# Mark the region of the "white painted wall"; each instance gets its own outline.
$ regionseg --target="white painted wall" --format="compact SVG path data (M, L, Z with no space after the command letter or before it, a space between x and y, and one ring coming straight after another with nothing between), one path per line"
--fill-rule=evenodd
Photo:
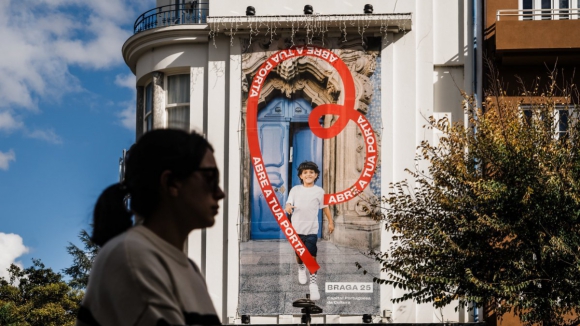
M461 90L471 93L470 81L471 77L471 49L468 43L470 32L469 28L471 19L469 2L460 0L442 0L433 2L433 15L435 23L433 27L433 112L451 112L455 122L462 121L464 117L461 105L462 99Z
M228 133L227 144L228 148L226 160L228 174L227 175L227 189L228 196L224 202L224 206L227 210L228 215L227 236L228 240L227 245L227 253L228 257L227 266L227 285L225 302L227 317L236 317L239 291L239 254L241 210L240 204L242 200L240 192L242 180L239 170L241 159L243 132L241 112L241 90L242 85L241 78L241 47L237 38L230 49L229 60L229 90L236 90L229 92L229 106L227 123Z
M208 60L208 43L189 43L178 45L168 45L156 48L143 54L137 62L136 69L136 79L138 85L143 85L148 74L154 71L173 72L185 72L190 71L190 67L207 69Z
M210 0L210 16L245 15L246 6L253 5L257 15L301 15L304 5L309 4L320 14L362 14L365 3L373 4L375 13L412 13L412 30L405 33L390 34L385 37L381 57L382 79L381 83L382 123L382 193L388 193L388 184L410 177L403 169L413 167L416 147L423 139L432 139L433 135L422 128L428 116L436 112L450 112L456 122L464 117L460 106L459 87L470 91L472 54L469 28L471 19L468 1L456 0L427 1L423 0L367 0L363 1L345 0L258 0L247 2L236 0ZM141 55L136 66L137 84L143 86L153 71L173 72L191 72L191 128L204 132L215 148L216 160L222 173L221 184L227 193L215 226L207 230L194 232L189 236L188 247L189 255L201 266L206 277L210 293L223 323L232 322L236 317L239 283L239 269L240 175L240 151L243 128L241 120L241 60L239 40L236 36L231 47L229 36L219 35L214 46L213 41L160 46ZM392 310L391 322L439 322L443 313L445 321L466 321L465 315L453 311L453 307L437 310L429 305L418 305L412 302L393 304L389 299L402 294L401 290L381 285L381 310ZM382 237L381 250L387 250L390 236L385 233ZM158 0L157 5L165 5L168 0Z
M433 18L435 22L433 26L433 62L438 65L447 64L464 64L464 55L467 46L464 36L466 27L465 22L468 17L465 17L464 8L467 2L460 0L438 0L433 2Z
M438 66L434 67L433 76L433 83L434 95L433 100L435 112L451 112L455 121L462 120L463 118L463 112L461 104L463 99L461 95L461 90L464 90L464 66Z

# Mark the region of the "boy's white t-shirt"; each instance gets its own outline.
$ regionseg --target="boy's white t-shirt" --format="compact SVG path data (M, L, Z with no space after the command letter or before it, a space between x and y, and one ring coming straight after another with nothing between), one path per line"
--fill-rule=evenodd
M319 229L318 216L318 211L328 205L324 205L324 191L321 187L314 185L311 187L305 187L302 185L297 185L292 188L290 192L286 203L295 206L291 219L292 224L297 233L302 235L317 234Z

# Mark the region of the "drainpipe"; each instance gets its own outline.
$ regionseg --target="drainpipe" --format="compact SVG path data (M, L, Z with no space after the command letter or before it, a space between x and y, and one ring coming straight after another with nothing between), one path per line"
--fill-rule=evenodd
M483 88L482 90L483 70L483 61L482 57L483 47L483 32L484 26L483 17L484 7L483 0L472 0L472 18L473 30L472 30L474 39L473 46L473 52L474 56L473 61L473 72L472 76L473 80L473 90L477 108L482 108ZM475 303L471 303L474 307L473 312L473 322L480 322L479 309L475 305Z
M473 76L475 80L474 81L474 89L477 106L480 107L482 106L483 91L482 87L483 73L483 61L482 57L483 49L483 28L484 30L483 11L484 7L483 0L473 0L473 4L474 16L473 23L474 21L473 31L475 39L474 46L474 72Z

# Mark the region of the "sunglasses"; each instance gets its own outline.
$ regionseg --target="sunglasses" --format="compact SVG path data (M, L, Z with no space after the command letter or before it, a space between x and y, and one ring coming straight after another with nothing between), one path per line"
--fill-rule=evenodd
M199 168L194 171L200 172L206 184L212 192L212 193L216 193L218 191L219 187L219 171L217 167L208 167L204 168Z

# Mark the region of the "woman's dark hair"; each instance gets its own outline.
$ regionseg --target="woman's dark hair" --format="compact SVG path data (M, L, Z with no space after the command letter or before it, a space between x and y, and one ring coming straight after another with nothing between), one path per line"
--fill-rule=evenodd
M180 130L164 129L157 129L144 134L130 149L127 153L124 182L114 184L105 189L98 199L94 209L93 218L93 232L91 240L99 246L103 246L108 240L125 231L132 226L132 215L135 213L146 219L159 207L159 184L161 174L167 170L171 171L171 177L177 179L185 179L198 168L207 150L213 150L210 144L200 135L196 133L188 133ZM130 212L127 208L126 202L129 194Z
M300 180L301 184L303 184L303 180L300 177L300 176L304 170L313 170L317 175L317 176L314 181L316 182L319 178L320 172L318 167L317 164L311 161L303 161L298 167L298 174L297 174Z

